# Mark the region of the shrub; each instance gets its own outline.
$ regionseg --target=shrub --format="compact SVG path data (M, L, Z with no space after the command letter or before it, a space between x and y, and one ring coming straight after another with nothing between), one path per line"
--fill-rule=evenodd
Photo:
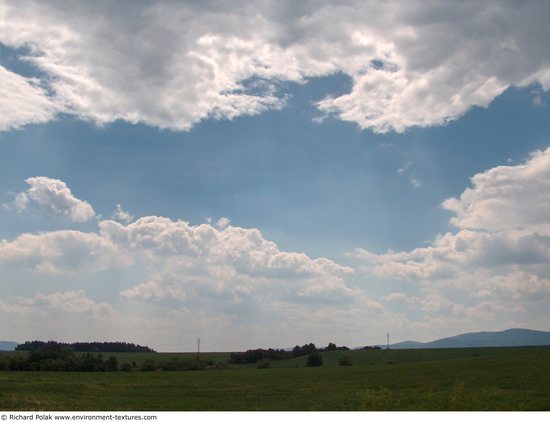
M95 356L91 353L86 353L80 356L79 356L74 359L74 370L82 372L102 372L105 368L103 359L101 354Z
M143 362L140 369L142 370L140 371L156 371L156 367L157 369L155 362L152 360L147 360Z
M196 359L198 360L193 360L187 361L185 366L185 370L202 370L206 368L206 362L201 360Z
M42 371L70 371L71 369L69 362L67 360L59 359L46 359L41 361L38 369Z
M109 372L117 371L118 369L118 361L116 357L114 356L109 356L108 360L106 362L106 371L111 371Z
M309 367L317 367L322 366L323 362L322 361L322 357L318 352L314 352L310 354L309 355L306 361L306 366Z
M27 370L29 369L29 365L28 360L21 356L14 356L10 358L9 359L9 363L8 363L10 371L22 371Z
M122 371L127 372L131 372L132 370L132 365L130 363L126 362L122 364L121 369Z

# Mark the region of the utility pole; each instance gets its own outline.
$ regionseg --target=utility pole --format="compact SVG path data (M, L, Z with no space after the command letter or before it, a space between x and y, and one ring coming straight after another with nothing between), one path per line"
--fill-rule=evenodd
M200 353L200 337L198 337L197 348L197 355L201 354Z
M387 336L387 348L389 351L390 347L389 334L389 333L388 331Z

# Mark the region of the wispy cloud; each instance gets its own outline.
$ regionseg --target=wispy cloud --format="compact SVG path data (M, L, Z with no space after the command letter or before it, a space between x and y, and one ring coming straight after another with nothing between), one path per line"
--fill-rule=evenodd
M111 218L120 221L124 223L129 223L134 220L134 216L128 212L123 209L122 208L120 204L117 204L116 207L115 211L112 213Z
M417 179L416 177L412 176L408 178L411 185L412 186L415 188L418 188L422 186L422 182Z
M412 165L412 163L410 160L407 164L400 168L398 168L397 172L400 174L402 174L406 172Z
M412 187L416 188L420 188L422 186L422 182L414 175L415 171L413 167L413 163L409 160L404 166L397 169L397 173L400 175L404 176L404 175L408 174L407 178Z

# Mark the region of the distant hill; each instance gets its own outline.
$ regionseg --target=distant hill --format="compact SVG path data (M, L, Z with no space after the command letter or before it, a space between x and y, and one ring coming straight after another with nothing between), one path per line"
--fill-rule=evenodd
M17 342L1 341L0 342L0 351L14 351L18 344Z
M529 346L550 345L550 332L539 331L526 329L509 329L498 332L484 332L468 333L441 339L430 342L424 343L412 341L406 341L390 345L394 349L405 349L448 348L483 347L502 347Z

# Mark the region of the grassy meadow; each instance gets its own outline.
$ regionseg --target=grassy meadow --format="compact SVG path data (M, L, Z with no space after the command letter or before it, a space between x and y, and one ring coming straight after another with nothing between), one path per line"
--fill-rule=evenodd
M258 365L227 365L225 369L169 372L143 372L139 371L103 373L51 372L22 372L0 371L0 409L5 410L550 410L550 347L517 348L334 351L322 353L323 367L304 367L305 357L271 362L267 369L257 369ZM193 358L195 354L141 353L114 354L120 362L135 362L139 366L145 359L164 360L175 356ZM227 362L228 353L201 353L201 358L221 362ZM341 356L349 356L353 366L338 366Z

